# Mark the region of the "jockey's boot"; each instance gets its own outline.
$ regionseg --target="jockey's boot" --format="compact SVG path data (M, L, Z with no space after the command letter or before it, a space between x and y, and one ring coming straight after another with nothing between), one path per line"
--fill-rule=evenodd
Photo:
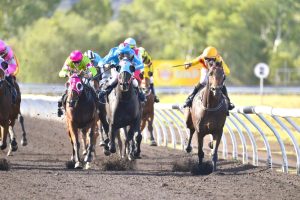
M229 96L228 98L228 94L226 86L224 85L222 89L222 92L226 98L228 102L228 110L231 110L235 108L235 105L232 103L231 102Z
M5 77L6 79L9 84L8 84L11 91L12 97L12 103L15 104L16 104L17 92L15 86L14 88L13 77L11 76L7 76Z
M154 95L154 101L155 103L159 103L160 101L157 95L155 94L154 85L153 83L150 83L150 87L151 91Z
M198 83L194 88L193 92L190 94L186 100L184 106L183 104L184 109L186 107L191 107L192 105L193 99L197 93L197 92L203 88L204 88L205 85L204 85L200 83Z
M118 83L114 83L110 85L109 85L104 89L99 91L98 96L100 103L106 103L106 95L109 95L113 89L117 84Z
M58 117L61 117L63 114L63 110L62 109L63 103L67 102L66 101L66 95L67 97L66 93L64 93L61 98L58 102L58 112L57 113Z
M146 98L144 93L140 87L139 86L137 87L136 88L138 95L140 101L142 102L146 102Z

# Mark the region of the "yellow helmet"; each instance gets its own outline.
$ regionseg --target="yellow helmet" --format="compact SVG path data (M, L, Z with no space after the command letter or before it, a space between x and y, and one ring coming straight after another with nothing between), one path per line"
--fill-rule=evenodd
M202 54L204 58L216 58L218 54L217 49L215 47L209 46L205 48Z

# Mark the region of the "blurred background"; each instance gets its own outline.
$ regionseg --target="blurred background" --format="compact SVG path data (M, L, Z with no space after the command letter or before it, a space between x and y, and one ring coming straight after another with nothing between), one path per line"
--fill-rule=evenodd
M126 38L131 37L136 39L138 46L143 46L150 54L154 60L155 76L155 84L160 94L164 92L163 88L167 86L178 88L187 87L182 93L188 92L199 79L200 73L197 67L186 70L182 68L170 68L175 64L180 64L185 61L200 55L206 46L215 46L231 69L231 73L226 81L229 86L229 91L234 92L234 88L240 87L239 92L253 91L249 93L258 93L259 80L254 74L254 68L257 63L264 62L270 67L270 74L264 81L264 85L273 88L270 93L275 94L280 87L293 87L291 91L284 90L287 94L299 93L300 73L300 0L210 0L109 0L10 0L0 0L0 38L7 42L14 50L19 60L21 67L17 77L19 82L24 83L60 84L66 81L58 77L58 73L69 53L75 49L85 50L92 49L104 57L112 47L116 46ZM299 102L295 94L295 101Z

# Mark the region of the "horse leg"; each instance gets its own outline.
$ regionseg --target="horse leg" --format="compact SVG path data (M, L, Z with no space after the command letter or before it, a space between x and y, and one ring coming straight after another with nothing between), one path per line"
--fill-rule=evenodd
M126 139L126 142L128 146L127 148L128 150L128 158L130 161L134 160L134 148L135 150L133 138L134 136L134 126L130 126Z
M188 142L186 149L185 149L187 153L190 153L192 150L191 142L193 137L193 135L195 131L195 130L192 120L191 116L191 112L188 110L190 109L186 110L184 114L186 123L186 127L188 128L190 132Z
M81 136L83 148L83 155L85 156L87 154L87 150L86 137L87 130L86 129L82 129L81 132L82 133Z
M112 153L116 153L115 138L117 133L117 129L112 125L110 125L110 138L109 147L109 151Z
M157 146L157 144L154 137L153 132L153 118L154 120L153 116L151 116L148 121L147 123L148 127L148 131L150 132L150 146Z
M19 115L18 121L20 122L22 130L22 137L21 142L22 146L26 146L27 145L27 141L25 128L24 123L24 118L20 112Z
M222 129L221 132L217 132L217 134L218 135L214 136L213 142L212 157L213 171L216 171L217 169L218 152L218 148L222 137Z
M0 145L0 149L2 150L6 149L7 145L7 141L8 129L8 121L2 128L1 126L2 131L0 132L2 132L1 136Z
M70 134L73 147L73 159L75 163L75 167L73 168L82 168L82 163L80 162L79 155L79 151L80 145L78 141L78 131L77 127L74 127L74 125L70 124L72 122L69 122L69 134Z
M109 128L110 128L106 118L106 114L105 107L104 110L103 108L101 112L100 110L99 117L100 121L99 122L99 126L101 133L100 131L101 135L101 139L102 139L100 143L100 146L107 146L109 142L109 137L108 132L109 134ZM104 130L106 138L103 137L103 130Z
M192 150L191 142L193 137L193 135L195 131L195 129L193 128L189 128L189 133L190 131L188 142L186 149L185 149L187 153L190 153Z
M94 147L93 142L93 140L95 128L95 124L94 123L90 129L88 136L88 144L87 153L85 157L84 161L88 163L92 161L92 157L93 145Z
M203 140L204 136L200 135L199 131L198 134L198 152L199 166L202 165L203 160L204 156L203 147Z
M118 143L120 157L122 158L126 155L124 154L123 153L123 147L121 135L121 134L120 130L119 133L116 135Z
M15 134L14 130L12 126L9 126L9 131L10 145L9 152L8 150L7 156L11 156L12 155L11 153L12 151L16 151L18 148L17 142L16 141Z

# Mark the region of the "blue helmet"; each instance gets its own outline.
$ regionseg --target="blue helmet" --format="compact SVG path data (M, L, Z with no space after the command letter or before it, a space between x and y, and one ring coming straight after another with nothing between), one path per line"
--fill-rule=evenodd
M123 42L129 45L131 49L132 48L136 48L137 44L136 46L136 41L132 38L128 38Z
M127 57L128 59L132 59L133 55L134 57L134 52L130 47L129 45L125 43L121 43L118 48L117 52L118 52L119 57L120 61L122 58Z

